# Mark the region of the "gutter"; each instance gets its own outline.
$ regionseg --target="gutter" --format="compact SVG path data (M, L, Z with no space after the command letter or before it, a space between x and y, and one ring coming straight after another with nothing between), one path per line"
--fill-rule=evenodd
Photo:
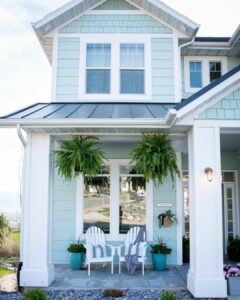
M27 143L22 133L21 125L19 124L17 124L16 127L18 136L24 148L26 147Z

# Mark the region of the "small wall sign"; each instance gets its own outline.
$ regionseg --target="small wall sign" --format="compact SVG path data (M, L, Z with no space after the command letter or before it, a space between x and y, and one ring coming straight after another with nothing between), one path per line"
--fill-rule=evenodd
M161 203L157 203L156 206L159 207L173 207L173 204L171 203L163 202Z

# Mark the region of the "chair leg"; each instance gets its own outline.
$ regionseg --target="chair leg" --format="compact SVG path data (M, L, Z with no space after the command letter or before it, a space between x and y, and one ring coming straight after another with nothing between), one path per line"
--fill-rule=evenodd
M90 276L90 262L88 262L88 276Z
M119 274L121 274L121 261L119 259Z
M142 274L144 277L144 260L142 263Z

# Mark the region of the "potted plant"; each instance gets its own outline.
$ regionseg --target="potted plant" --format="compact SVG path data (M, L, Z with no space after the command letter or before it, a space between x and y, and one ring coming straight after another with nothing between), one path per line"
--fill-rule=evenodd
M73 179L81 174L88 177L84 177L88 182L93 177L100 173L102 168L104 157L103 152L98 147L98 139L94 137L73 136L71 140L61 140L60 142L59 149L55 150L54 153L56 157L55 163L59 173L64 179L69 180Z
M185 235L185 237L184 235L182 240L183 252L183 263L189 263L190 259L190 241L189 236Z
M160 240L157 244L151 245L152 251L151 249L152 257L153 269L157 271L163 271L166 267L166 259L167 255L171 254L172 250L172 249L167 247L167 244L163 242Z
M156 185L163 184L163 179L167 177L170 173L172 181L174 182L174 176L176 173L179 178L181 174L177 165L176 153L171 144L167 134L165 133L159 133L155 134L143 134L142 142L131 151L132 162L136 167L139 174L143 174L146 181L153 180Z
M176 216L171 210L167 210L166 212L159 214L158 218L159 222L159 227L170 227L173 223L177 222L177 220Z
M227 250L229 260L233 261L240 262L240 237L238 236L234 238L229 238Z
M224 273L225 277L227 280L228 290L228 294L231 296L240 296L240 264L239 262L236 266L226 265L224 265Z
M70 258L70 265L72 270L77 270L81 269L83 264L84 258L85 252L86 254L86 249L83 244L79 239L78 241L70 243L67 249L68 253L69 251L71 255Z

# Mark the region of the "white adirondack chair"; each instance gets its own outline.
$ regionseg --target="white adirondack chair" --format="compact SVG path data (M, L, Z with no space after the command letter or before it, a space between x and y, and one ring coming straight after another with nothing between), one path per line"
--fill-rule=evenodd
M102 263L111 262L111 274L113 274L113 260L116 248L117 247L111 246L113 245L106 244L104 233L101 229L95 226L92 226L87 230L86 235L86 265L88 265L88 276L90 276L90 273L91 263ZM109 247L111 250L111 254L109 257L107 254L106 247ZM101 246L101 247L103 251L103 255L102 257L102 252L99 246ZM95 258L94 255L94 246L95 248Z
M129 248L131 244L134 244L135 241L138 233L140 229L140 227L132 227L128 232L126 238L125 243L117 247L117 253L119 257L119 274L121 274L121 262L125 262L125 255L128 255L129 253ZM146 257L146 248L147 250L146 235L144 238L145 242L141 242L139 246L138 258L138 262L141 263L142 263L142 275L144 275L144 269ZM133 245L130 254L132 255L136 253L136 250L137 246L135 245ZM124 247L124 251L122 250Z

